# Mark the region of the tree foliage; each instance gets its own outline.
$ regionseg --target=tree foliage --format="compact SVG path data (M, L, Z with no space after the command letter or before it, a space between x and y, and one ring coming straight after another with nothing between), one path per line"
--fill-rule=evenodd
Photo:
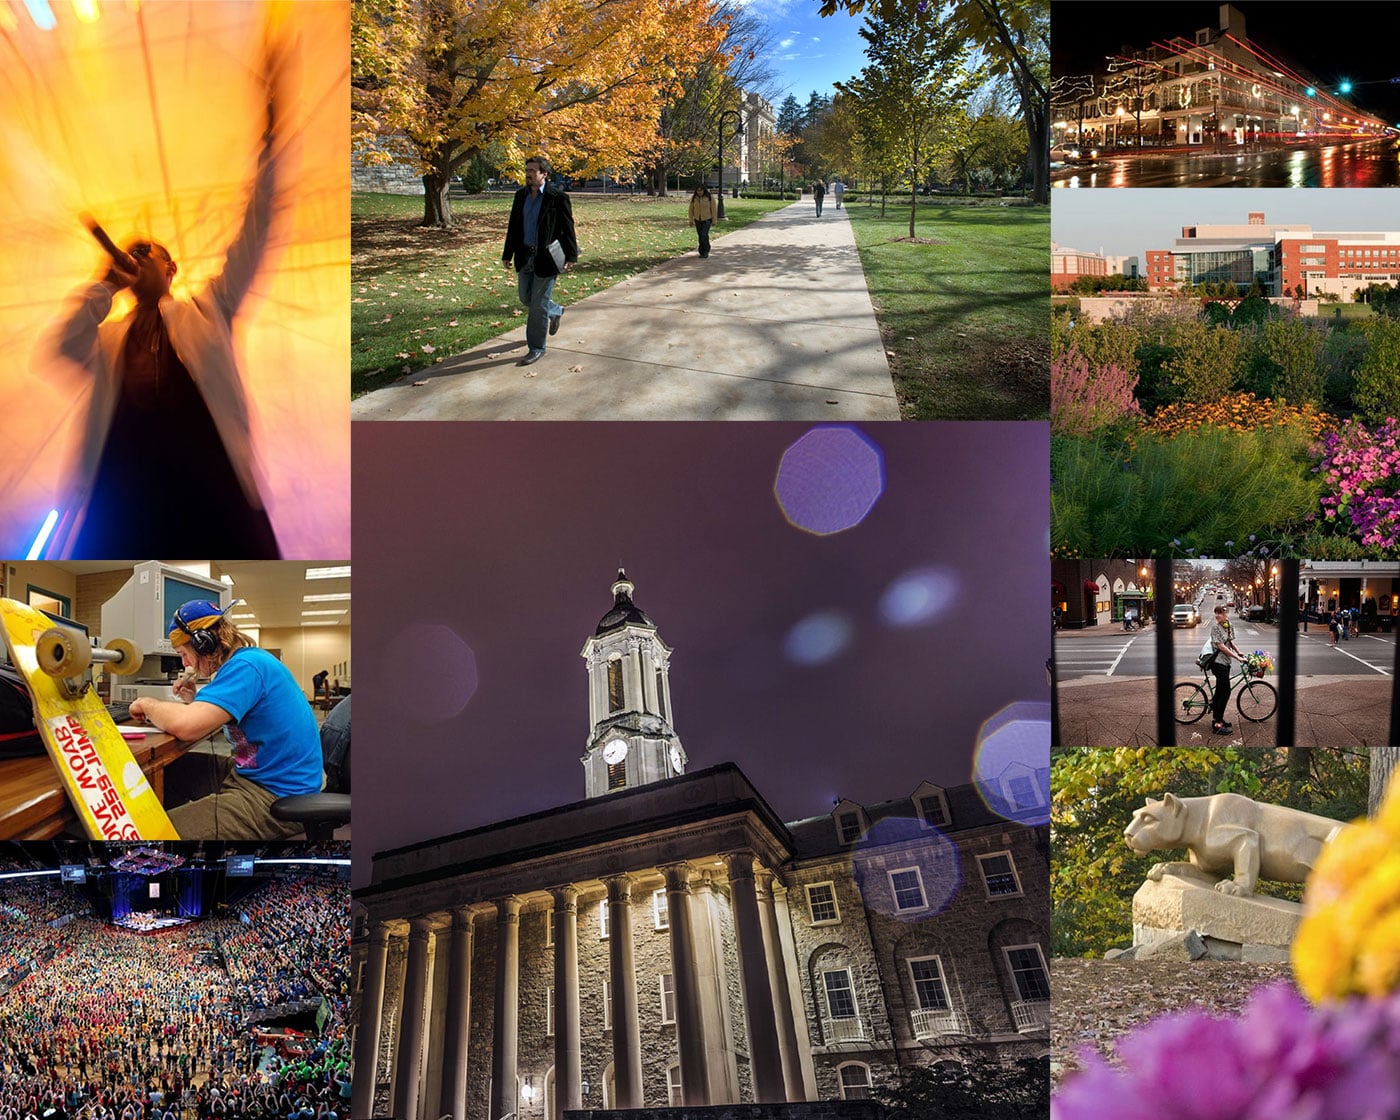
M685 80L724 43L728 26L710 0L360 0L352 10L352 139L367 162L401 161L415 168L425 183L425 225L451 225L446 184L492 142L501 142L510 161L520 163L535 150L544 150L558 168L585 173L636 166L658 146L658 127L663 110L683 92Z
M1231 792L1343 820L1365 814L1371 763L1365 749L1226 748L1175 748L1055 749L1052 753L1052 940L1054 956L1096 956L1132 941L1131 898L1154 863L1185 858L1181 852L1134 853L1123 842L1123 832L1137 807L1169 791L1183 797ZM1269 883L1270 893L1297 898L1298 890Z
M836 87L851 100L853 113L861 130L878 136L882 147L897 160L896 178L908 183L910 191L909 238L915 237L917 189L937 150L946 142L949 123L973 91L973 81L967 69L968 45L953 33L952 25L929 14L887 22L868 16L859 33L866 41L867 64L858 76Z
M1003 1120L1036 1120L1046 1115L1049 1107L1049 1076L1048 1059L1023 1058L1008 1066L989 1059L966 1064L952 1062L906 1068L898 1082L872 1094L888 1109L891 1120L978 1120L993 1116Z

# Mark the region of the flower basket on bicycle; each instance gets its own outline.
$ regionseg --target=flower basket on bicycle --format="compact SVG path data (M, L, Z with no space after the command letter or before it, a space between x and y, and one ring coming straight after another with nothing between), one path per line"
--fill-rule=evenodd
M1274 662L1270 653L1262 650L1257 650L1246 656L1244 663L1246 675L1252 678L1261 679L1274 668Z

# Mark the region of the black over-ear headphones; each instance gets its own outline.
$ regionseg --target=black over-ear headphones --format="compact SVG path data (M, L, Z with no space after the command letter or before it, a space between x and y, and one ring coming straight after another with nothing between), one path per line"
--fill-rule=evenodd
M174 620L179 628L188 635L195 652L201 656L211 656L219 649L219 639L212 628L203 628L193 629L183 620L178 609L174 615ZM243 600L236 600L218 614L220 619Z

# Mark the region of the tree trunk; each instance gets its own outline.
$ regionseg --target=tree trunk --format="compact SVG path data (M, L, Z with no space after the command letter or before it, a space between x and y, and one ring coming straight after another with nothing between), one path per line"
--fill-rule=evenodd
M909 219L909 237L912 241L915 237L916 206L917 202L917 183L911 186L911 203Z
M1372 747L1370 754L1370 780L1368 814L1373 817L1377 814L1388 782L1393 774L1400 766L1400 747Z
M446 229L451 227L451 213L448 192L451 177L447 174L439 171L433 171L422 176L424 191L424 217L420 225Z

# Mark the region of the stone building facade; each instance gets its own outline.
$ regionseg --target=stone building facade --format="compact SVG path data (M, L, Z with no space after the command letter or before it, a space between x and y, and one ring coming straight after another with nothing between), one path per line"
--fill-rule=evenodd
M870 806L843 801L823 816L785 824L733 763L688 773L669 720L668 649L631 598L632 586L620 572L613 606L585 647L592 725L586 746L583 801L375 855L372 883L356 892L354 1117L557 1120L564 1111L863 1098L913 1064L1039 1056L1048 1052L1048 831L993 814L973 785L944 790L926 783L900 799ZM1048 800L1047 768L996 776L999 801L1036 816Z

